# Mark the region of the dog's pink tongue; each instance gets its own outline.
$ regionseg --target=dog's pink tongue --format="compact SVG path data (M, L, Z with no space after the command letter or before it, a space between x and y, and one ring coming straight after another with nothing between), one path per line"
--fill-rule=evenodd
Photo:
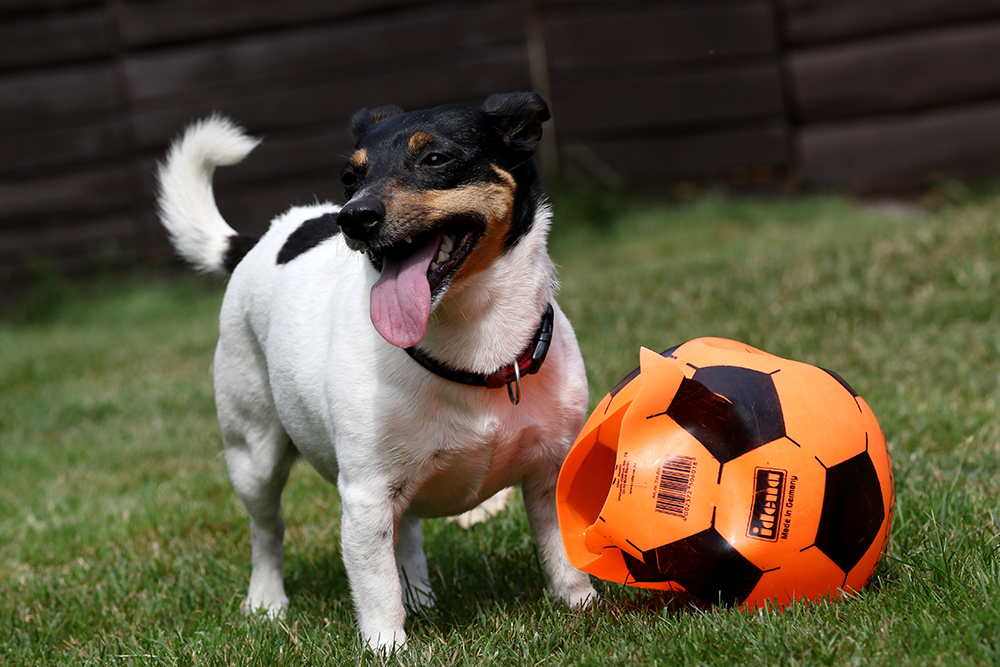
M427 277L429 266L437 253L441 239L439 234L435 239L419 249L413 254L401 259L385 258L380 277L371 290L370 303L371 320L379 334L392 345L402 348L414 346L422 340L426 332L431 303L431 292Z

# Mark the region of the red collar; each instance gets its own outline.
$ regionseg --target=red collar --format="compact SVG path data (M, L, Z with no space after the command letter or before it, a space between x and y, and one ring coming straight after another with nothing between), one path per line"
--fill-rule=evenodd
M452 367L434 358L415 347L405 348L406 352L423 367L441 377L457 383L494 389L507 386L512 402L517 403L520 397L519 379L524 376L536 373L542 365L549 349L553 333L553 307L549 302L542 316L539 326L532 339L515 361L489 374L476 373ZM513 383L517 384L517 399L509 386Z

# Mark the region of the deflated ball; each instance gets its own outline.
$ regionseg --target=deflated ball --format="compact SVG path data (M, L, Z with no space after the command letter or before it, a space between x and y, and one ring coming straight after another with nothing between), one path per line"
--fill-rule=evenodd
M894 491L890 459L879 424L865 401L837 374L804 363L783 359L729 339L699 338L660 354L642 348L639 367L605 397L589 418L562 467L557 492L560 528L568 557L575 567L606 580L638 587L682 591L707 604L782 607L797 599L835 598L865 586L886 547L893 515Z

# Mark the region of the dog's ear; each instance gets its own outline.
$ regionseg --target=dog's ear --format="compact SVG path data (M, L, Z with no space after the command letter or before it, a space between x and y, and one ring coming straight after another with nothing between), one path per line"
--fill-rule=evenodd
M371 126L386 119L403 113L403 109L395 105L389 105L370 110L365 108L353 114L349 122L349 127L351 135L357 140L361 138L368 130Z
M533 153L542 137L542 123L552 118L546 103L537 93L492 94L484 103L483 109L493 120L501 131L508 146L519 152Z

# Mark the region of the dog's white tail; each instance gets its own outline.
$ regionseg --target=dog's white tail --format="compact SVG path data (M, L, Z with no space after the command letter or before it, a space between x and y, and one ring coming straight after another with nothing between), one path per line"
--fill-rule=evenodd
M238 126L223 116L214 115L188 126L183 136L174 142L169 150L166 163L160 165L158 173L159 187L157 202L159 216L176 251L198 270L210 273L226 273L225 258L230 246L230 237L238 235L225 221L217 208L212 187L212 179L215 167L239 163L261 140L249 136Z

